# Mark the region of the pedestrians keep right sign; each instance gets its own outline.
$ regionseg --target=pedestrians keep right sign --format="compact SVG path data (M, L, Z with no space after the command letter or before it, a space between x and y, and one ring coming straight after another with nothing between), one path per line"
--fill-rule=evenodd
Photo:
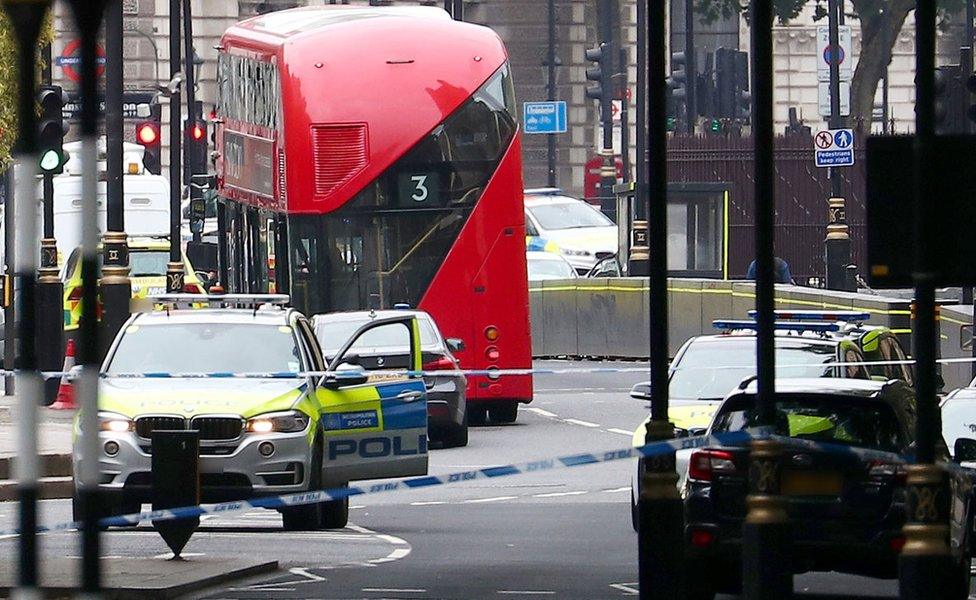
M525 102L523 108L524 134L548 134L565 133L567 129L567 105L565 101L557 101L553 102Z
M814 138L816 167L832 167L853 166L855 162L854 155L854 135L852 129L819 130Z

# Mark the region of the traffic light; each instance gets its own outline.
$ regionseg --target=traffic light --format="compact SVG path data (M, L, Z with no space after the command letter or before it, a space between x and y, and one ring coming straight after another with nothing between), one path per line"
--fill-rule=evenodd
M687 59L684 52L676 52L671 54L671 75L668 79L671 89L671 95L676 103L683 103L687 98L688 75L687 70Z
M191 232L194 234L200 234L203 230L204 223L206 216L206 208L208 197L212 198L216 185L216 180L214 175L209 175L205 173L191 174L190 189L190 216L189 214Z
M208 148L207 133L207 125L205 121L188 119L184 123L184 127L186 143L185 159L191 174L206 173L207 169Z
M62 174L66 158L63 147L64 137L69 128L63 118L63 108L66 101L65 95L61 86L42 86L39 90L37 99L40 107L40 115L38 131L39 167L44 174Z
M736 78L734 49L718 48L715 53L715 72L717 105L715 112L716 117L733 118L735 110L735 82Z
M585 60L595 63L595 66L586 69L585 74L586 80L596 82L586 87L585 94L586 98L597 100L603 104L609 104L612 98L611 81L611 67L612 59L609 45L604 42L595 47L585 50Z
M734 51L734 72L735 76L734 93L734 109L733 118L747 124L750 123L752 102L749 83L749 62L748 53L741 51Z
M136 140L144 149L143 163L146 171L156 175L161 174L161 107L157 102L151 105L151 114L149 118L136 124L135 135Z

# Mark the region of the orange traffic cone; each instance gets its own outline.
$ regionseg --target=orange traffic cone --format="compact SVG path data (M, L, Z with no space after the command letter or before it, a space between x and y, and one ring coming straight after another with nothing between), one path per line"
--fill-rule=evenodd
M62 371L62 376L58 391L56 401L49 407L54 410L73 410L77 408L75 401L75 394L73 385L70 381L68 375L69 371L75 366L75 345L74 340L69 339L66 346L64 365Z

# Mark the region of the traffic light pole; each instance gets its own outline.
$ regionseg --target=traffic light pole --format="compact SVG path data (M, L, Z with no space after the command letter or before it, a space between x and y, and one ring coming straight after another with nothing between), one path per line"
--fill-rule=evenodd
M600 171L600 200L602 212L616 221L616 205L613 188L616 182L616 164L613 146L613 132L612 101L613 95L611 77L614 60L613 26L615 10L620 11L616 0L604 0L598 3L598 8L601 34L600 39L602 48L601 77L602 98L600 102L602 130L602 163Z
M37 255L34 246L37 235L36 200L37 147L37 124L35 100L37 43L45 15L51 6L51 1L19 2L4 0L3 7L12 25L18 47L18 133L14 154L22 170L11 204L16 204L18 232L15 259L15 274L19 284L18 311L20 315L20 326L17 337L19 360L16 369L19 420L18 427L18 453L15 465L17 473L20 535L17 585L20 592L14 596L38 597L37 506L39 483L39 465L37 434L38 423L37 408L42 399L43 385L38 368L35 344Z
M170 88L170 163L169 167L170 185L170 255L167 267L167 293L182 292L184 285L184 271L181 258L180 239L182 173L181 164L182 116L180 90ZM180 18L181 0L169 0L169 39L171 82L179 80L181 73L181 23Z
M694 42L694 0L685 0L685 50L687 79L686 96L686 108L687 130L689 135L695 135L695 125L697 118L696 95L697 80L696 57Z
M917 405L915 462L908 465L907 522L903 529L906 539L899 561L900 597L904 600L962 597L961 590L954 590L961 578L954 574L958 568L969 569L969 564L955 566L948 546L949 494L945 471L936 464L936 441L941 432L936 380L938 335L934 277L932 271L935 264L940 199L929 192L926 182L935 160L935 89L936 3L919 1L916 5L916 119L914 179L915 263L914 267L916 317L914 327Z
M556 87L556 56L557 30L555 0L547 0L548 35L547 74L547 95L550 102L556 101L557 92ZM556 134L550 133L547 137L548 181L548 187L557 187L558 181L556 170Z
M56 371L61 369L65 345L64 340L63 309L63 286L59 278L57 247L54 230L54 216L53 203L54 187L53 174L45 171L42 178L43 227L40 254L40 268L38 272L37 299L38 303L37 338L38 366L43 371ZM55 401L59 382L56 378L44 381L44 404L49 405ZM48 43L44 49L45 58L42 79L49 86L52 79L52 47Z
M825 241L826 275L828 289L837 290L856 291L856 285L850 286L847 267L851 258L851 243L847 221L840 172L837 167L830 167L829 174L831 185L831 196L828 200L828 215L829 219ZM829 125L831 129L840 129L845 125L840 108L840 63L838 58L840 54L839 23L842 17L840 0L828 0L828 16L830 55L830 110Z
M123 8L121 2L112 2L107 8L105 18L106 69L105 74L106 182L106 215L107 229L103 239L103 266L100 290L104 306L101 337L104 353L130 315L131 283L129 276L128 247L124 224L124 187L123 162L124 120L122 111L123 97Z

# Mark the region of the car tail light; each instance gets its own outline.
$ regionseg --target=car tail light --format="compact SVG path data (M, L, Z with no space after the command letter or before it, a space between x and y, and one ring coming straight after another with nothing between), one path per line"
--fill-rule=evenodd
M871 477L881 479L893 479L898 483L903 484L907 482L907 470L904 464L888 462L878 460L870 461L868 472Z
M449 358L445 356L441 356L435 360L424 364L422 369L425 371L452 370L456 369L456 364Z
M497 347L493 346L489 346L485 351L485 355L488 360L493 362L498 360L500 356L500 353Z
M183 288L183 293L196 294L203 294L204 292L198 284L194 283L186 283Z
M889 542L889 546L891 550L897 553L900 553L905 545L906 541L906 537L894 537Z
M700 548L706 548L712 545L715 540L715 536L711 531L705 530L692 530L690 537L690 541L691 545Z
M712 481L713 473L733 473L737 471L734 457L729 451L704 449L706 450L698 450L692 453L689 466L689 478L700 481Z
M485 328L484 333L485 337L488 341L492 342L496 341L499 337L499 331L497 327L493 326L489 326Z

